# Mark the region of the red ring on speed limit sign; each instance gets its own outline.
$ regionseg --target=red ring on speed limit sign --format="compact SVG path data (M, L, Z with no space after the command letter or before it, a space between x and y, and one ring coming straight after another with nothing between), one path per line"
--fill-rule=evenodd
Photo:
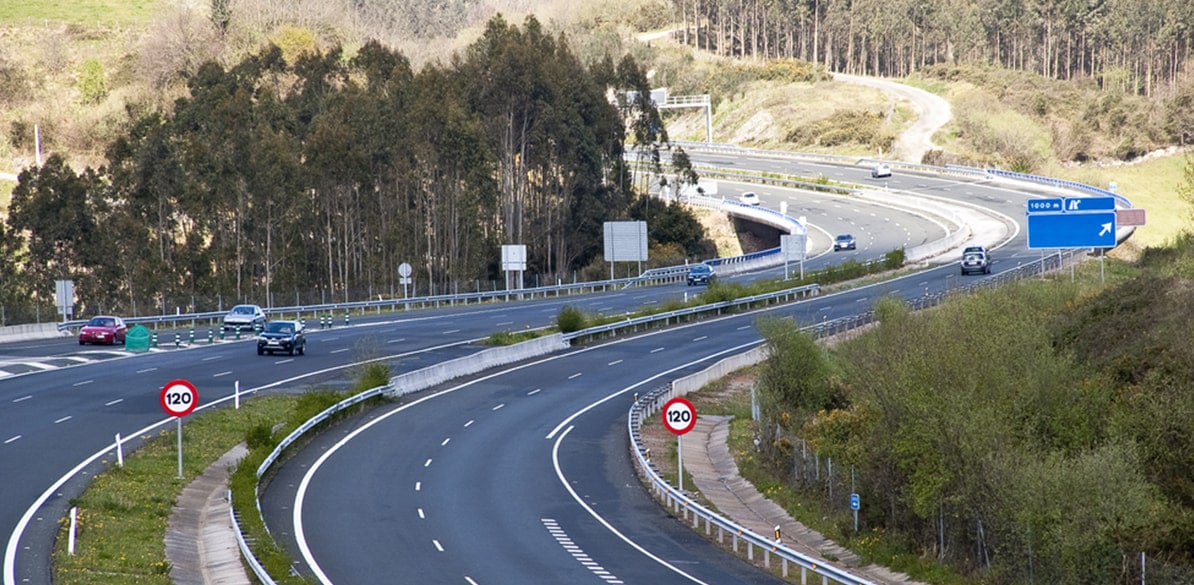
M162 389L160 395L160 403L167 414L177 417L183 417L191 413L197 405L199 399L196 387L187 380L178 379L168 382Z
M684 397L675 397L665 403L662 413L664 425L674 434L682 435L692 430L696 424L697 414L694 405Z

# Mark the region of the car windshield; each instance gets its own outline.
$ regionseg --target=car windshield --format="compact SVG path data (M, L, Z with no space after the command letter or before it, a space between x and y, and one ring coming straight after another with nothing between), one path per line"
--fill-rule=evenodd
M968 254L972 253L983 253L985 250L981 247L967 247L963 252Z
M705 265L694 265L691 270L692 273L700 273L711 272L711 268Z
M104 327L111 327L115 326L115 319L111 318L101 317L93 317L87 324L91 326Z
M238 306L233 308L231 312L234 314L253 314L254 312L253 308L249 306Z
M292 323L278 322L271 322L266 325L265 331L271 333L276 333L289 334L294 332L294 327Z
M852 236L848 235L841 235L837 236L837 241L848 241L852 239Z

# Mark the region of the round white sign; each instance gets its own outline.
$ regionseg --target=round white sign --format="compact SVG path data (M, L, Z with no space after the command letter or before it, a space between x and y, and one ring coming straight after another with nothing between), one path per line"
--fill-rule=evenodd
M197 405L199 398L195 386L188 381L179 379L169 382L163 387L160 396L160 402L164 410L171 416L182 417L191 413Z
M697 414L694 405L686 399L681 397L676 397L668 401L665 405L662 412L663 417L663 421L668 430L677 435L682 435L692 430L696 423Z

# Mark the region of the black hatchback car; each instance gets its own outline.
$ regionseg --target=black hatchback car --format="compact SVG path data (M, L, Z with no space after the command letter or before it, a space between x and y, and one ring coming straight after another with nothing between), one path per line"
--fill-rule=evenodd
M711 284L715 277L712 268L705 264L693 264L686 278L687 285L691 286L698 284L707 285Z
M277 351L286 352L290 355L297 353L304 356L305 350L305 327L301 321L287 321L279 320L268 322L262 332L257 339L257 354L262 355L267 353L272 354Z

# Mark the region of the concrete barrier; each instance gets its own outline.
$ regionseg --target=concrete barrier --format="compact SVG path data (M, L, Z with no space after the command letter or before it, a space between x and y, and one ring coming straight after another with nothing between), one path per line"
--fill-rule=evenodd
M496 367L548 354L568 348L571 344L563 338L562 334L555 334L507 346L490 348L471 355L458 358L414 371L405 373L391 378L389 388L384 393L389 396L399 396L423 390L461 376L471 375Z
M69 331L65 332L60 332L57 328L57 323L44 323L40 324L30 324L0 327L0 342L8 342L65 337L72 335Z

